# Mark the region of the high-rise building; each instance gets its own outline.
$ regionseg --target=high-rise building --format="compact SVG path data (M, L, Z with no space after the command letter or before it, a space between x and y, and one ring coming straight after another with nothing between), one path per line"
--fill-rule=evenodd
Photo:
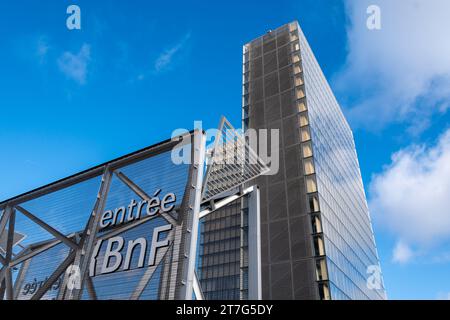
M243 129L278 129L280 133L280 164L277 174L258 177L255 183L260 187L261 201L262 299L385 299L385 292L380 271L378 256L352 132L326 79L298 23L292 22L255 39L244 46L243 73ZM375 286L371 281L376 276Z

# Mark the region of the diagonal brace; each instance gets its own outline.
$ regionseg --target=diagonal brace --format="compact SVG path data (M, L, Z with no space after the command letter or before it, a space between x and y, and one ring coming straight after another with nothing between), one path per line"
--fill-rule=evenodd
M76 250L79 248L77 244L73 241L40 219L38 218L27 210L20 206L16 206L16 209L19 211L28 218L43 228L59 240L60 240L74 250Z

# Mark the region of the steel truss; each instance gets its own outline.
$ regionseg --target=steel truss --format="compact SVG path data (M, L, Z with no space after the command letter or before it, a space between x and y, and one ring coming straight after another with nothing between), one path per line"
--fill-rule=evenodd
M215 190L214 195L227 194L224 198L217 202L210 197L205 197L209 179L213 176L215 171L208 167L207 177L203 178L206 150L206 137L204 132L196 130L186 135L163 142L57 182L1 203L0 208L3 212L0 221L0 236L7 231L6 256L0 255L0 299L12 300L17 299L24 275L32 258L60 244L66 245L70 252L43 284L32 296L31 300L40 300L59 278L63 280L56 299L80 300L85 289L92 300L98 299L93 280L89 275L92 261L99 249L99 240L111 237L140 225L155 217L146 217L116 228L99 236L99 222L105 207L113 175L117 178L143 200L150 201L150 196L120 170L125 166L169 150L183 143L194 141L191 145L192 162L190 168L188 181L182 205L173 209L179 213L177 218L167 213L159 215L175 227L166 236L170 241L170 246L157 250L156 265L147 269L129 299L139 299L144 289L152 277L158 265L168 257L177 257L179 262L165 265L163 272L168 284L162 289L161 298L191 300L194 293L197 300L205 299L195 270L198 231L200 219L239 198L247 196L252 204L249 214L249 277L249 299L261 299L259 207L259 191L257 187L251 187L244 190L239 186L250 179L266 172L266 167L258 157L256 161L258 168L240 179L233 177L234 182L222 190ZM91 213L83 231L65 235L23 207L23 203L71 186L86 180L102 175L98 193ZM13 245L16 214L21 214L52 235L54 239L33 244L25 247L14 256ZM67 287L68 278L66 271L73 265L78 266L80 271L80 289ZM224 135L225 129L233 128L223 117L220 127L220 135ZM22 264L14 286L12 279L12 268ZM245 145L245 152L254 156L254 152ZM249 166L246 161L243 166Z
M97 299L94 285L89 273L90 264L97 240L99 220L104 210L113 175L144 200L149 201L150 197L136 184L119 170L125 166L169 150L175 146L180 146L186 136L182 136L177 139L172 139L142 150L130 155L94 168L85 172L4 202L0 204L0 210L4 210L0 220L0 236L4 231L8 233L6 252L5 256L0 255L0 299L13 300L17 298L20 288L19 284L23 279L24 270L32 258L59 244L67 245L70 251L64 260L33 295L32 300L40 300L54 283L62 277L63 284L56 298L80 300L85 287L91 299ZM39 218L20 204L71 186L99 175L102 175L100 188L90 216L84 230L66 236ZM197 217L200 206L201 185L204 159L204 150L205 138L203 132L197 130L188 134L195 141L192 148L194 164L191 169L190 176L192 176L188 190L194 190L186 207L191 208L190 217ZM24 248L17 254L13 255L13 242L15 219L17 213L22 214L37 225L41 227L54 237L54 239L31 245ZM175 227L175 231L169 232L168 237L172 244L168 247L159 249L157 253L155 266L148 268L144 274L137 288L129 299L138 299L146 285L151 279L156 268L172 249L176 230L181 231L180 222L169 214L165 213L160 216ZM73 265L80 266L80 289L74 288L69 290L67 286L66 270ZM142 224L154 217L148 217L123 226L105 234L101 238L110 237ZM12 281L12 268L22 263L23 264L14 288ZM196 264L190 262L195 258L195 252L186 251L183 255L187 257L186 267L190 268ZM187 270L188 277L181 281L185 286L193 283L193 270ZM196 239L189 239L190 245L196 245ZM188 232L191 237L196 234L191 228ZM175 290L172 289L171 299L175 298ZM190 289L183 291L187 298ZM194 221L190 221L190 226L195 225Z

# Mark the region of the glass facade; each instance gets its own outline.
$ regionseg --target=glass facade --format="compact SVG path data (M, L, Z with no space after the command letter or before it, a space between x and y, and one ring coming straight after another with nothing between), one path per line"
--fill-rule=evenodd
M244 46L243 73L243 125L245 129L278 129L280 133L280 170L274 175L256 178L256 182L261 188L262 256L263 298L276 299L385 299L385 292L383 286L378 290L367 289L367 268L373 266L380 268L352 133L350 128L297 22L283 26L256 39Z
M247 299L247 291L248 281L246 277L248 266L248 260L247 256L248 242L247 232L248 226L246 216L247 208L242 208L243 201L238 199L224 207L217 210L201 220L200 227L199 249L198 252L199 256L197 268L198 275L204 296L208 300L243 300Z
M302 31L298 28L301 58L305 87L307 106L304 117L309 120L302 124L310 129L312 146L312 158L315 172L311 176L311 181L316 180L320 210L320 215L323 232L322 232L327 262L331 297L337 299L386 299L384 288L377 290L368 290L367 285L367 267L372 266L379 266L379 262L369 213L368 209L352 132L322 72Z

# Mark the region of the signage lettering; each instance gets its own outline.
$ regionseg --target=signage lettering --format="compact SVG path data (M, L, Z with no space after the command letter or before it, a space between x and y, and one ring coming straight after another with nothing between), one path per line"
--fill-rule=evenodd
M136 220L141 219L144 209L147 216L154 216L158 214L170 212L175 208L176 196L174 193L168 193L161 198L159 196L161 189L158 189L150 200L144 200L137 202L136 200L132 199L129 205L120 207L113 210L109 210L104 212L100 220L100 230L109 227L116 226Z
M26 283L23 287L23 291L20 293L25 296L29 295L33 295L38 289L42 287L44 283L49 279L48 275L44 280L38 281L35 277L32 282ZM60 276L55 282L49 289L49 291L52 290L56 291L60 288L62 280Z
M123 265L122 271L126 271L130 269L131 261L134 253L139 246L139 257L137 267L140 268L144 267L147 250L147 240L143 237L133 240L128 241L127 247L124 260L122 253L125 243L124 238L120 236L116 236L106 240L98 240L96 251L101 247L103 241L107 241L106 249L100 271L100 274L106 274L115 272ZM172 224L167 224L153 229L152 242L151 240L150 253L147 265L150 267L156 265L156 254L159 249L169 246L171 242L167 238L160 240L161 233L172 230ZM96 276L96 263L98 251L92 258L90 270L90 276L92 277Z

